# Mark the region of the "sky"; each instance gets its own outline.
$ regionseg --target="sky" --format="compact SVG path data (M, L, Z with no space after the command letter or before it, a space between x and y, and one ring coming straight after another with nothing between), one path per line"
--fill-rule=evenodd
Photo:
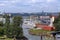
M42 10L46 12L60 12L60 0L0 0L0 11L3 12L15 12L13 13L18 12L42 12Z

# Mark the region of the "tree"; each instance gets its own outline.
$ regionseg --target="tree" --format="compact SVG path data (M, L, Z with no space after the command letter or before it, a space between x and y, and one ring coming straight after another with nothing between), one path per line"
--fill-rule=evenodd
M55 19L54 23L55 29L56 27L55 31L60 31L60 13L58 17L58 18Z
M22 37L23 35L22 27L21 27L23 22L22 19L22 17L20 16L14 16L12 21L14 22L10 23L10 17L7 15L5 15L6 20L5 27L5 31L4 29L5 35L8 35L6 36L11 38L14 37Z
M13 25L14 29L13 34L17 37L22 37L23 35L22 26L23 20L22 22L22 17L20 16L15 16L13 19Z
M0 36L3 36L4 34L3 22L1 20L0 22Z
M2 27L0 27L0 36L3 36L4 34L4 28Z
M7 31L9 31L10 23L10 16L8 14L4 14L4 16L3 16L5 19L6 20L4 26L4 34L7 36L9 32Z
M4 22L0 21L0 26L3 27L3 23Z
M10 21L10 16L6 14L5 13L4 17L6 21L5 20L4 29L4 33L7 37L11 38L15 37L14 38L20 37L21 39L23 36L23 32L22 25L23 21L21 16L16 16L12 17L13 19L12 20L12 24Z

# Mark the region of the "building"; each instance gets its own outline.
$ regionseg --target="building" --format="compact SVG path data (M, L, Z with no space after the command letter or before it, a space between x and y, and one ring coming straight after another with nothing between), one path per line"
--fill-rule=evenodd
M36 27L41 29L48 30L54 30L55 29L53 25L54 20L54 16L45 16L47 17L43 16L41 18L43 19L41 21L45 19L46 19L45 22L49 22L49 24L43 23L36 24ZM46 20L49 19L49 21Z
M49 30L50 31L55 29L55 28L45 24L36 24L36 27L44 30Z

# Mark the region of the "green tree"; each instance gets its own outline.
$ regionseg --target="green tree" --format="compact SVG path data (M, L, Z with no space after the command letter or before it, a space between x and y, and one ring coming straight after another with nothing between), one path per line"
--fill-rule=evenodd
M8 38L9 37L14 37L12 36L18 37L22 37L23 35L22 26L23 20L22 22L22 17L20 16L15 16L13 17L13 21L14 22L10 23L10 17L7 15L5 15L6 21L5 26L5 30L4 31Z
M15 16L13 19L13 25L14 29L13 34L17 37L22 37L23 35L22 26L23 20L22 22L22 17L20 16Z
M3 36L4 34L3 22L1 20L0 22L0 36Z
M11 17L14 19L12 21L14 22L10 23L10 16L6 14L5 13L4 17L6 20L4 27L4 34L8 37L12 38L13 37L22 37L23 36L23 32L22 29L23 31L22 26L22 22L23 24L22 17L21 16L17 16Z
M3 23L4 22L0 21L0 36L4 35L4 32Z
M58 17L58 18L55 19L54 23L55 29L56 27L55 31L60 31L60 13Z
M3 27L3 23L4 22L0 21L0 26Z
M3 36L4 34L4 28L2 27L0 27L0 36Z
M7 31L9 31L10 23L10 16L8 14L4 14L4 16L3 16L5 19L6 20L4 26L4 34L7 36L9 32Z

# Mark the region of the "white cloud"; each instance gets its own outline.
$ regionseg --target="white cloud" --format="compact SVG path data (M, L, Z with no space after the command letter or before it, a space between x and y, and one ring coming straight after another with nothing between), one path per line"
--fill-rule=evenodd
M58 0L45 0L48 2L56 2Z
M6 0L7 1L3 0L5 1L0 1L0 6L8 7L15 6L13 5L17 2L21 2L18 0L8 0L10 1Z
M9 3L16 3L16 1L12 0L13 1L9 1Z
M36 3L36 0L31 0L31 2Z
M9 2L13 3L17 3L22 1L20 0L13 0Z
M47 2L52 2L54 0L47 0Z
M14 3L22 1L20 0L3 0L5 1L0 1L1 4L1 2L4 3Z
M1 3L6 3L10 1L0 1L0 3L3 2Z
M12 11L12 10L19 11L20 9L21 11L27 11L28 12L28 9L29 11L41 11L41 10L45 10L48 11L48 10L51 11L51 10L53 11L58 8L58 7L56 7L56 6L59 6L59 8L60 8L60 6L58 5L57 4L60 4L60 3L59 3L60 1L59 2L57 0L7 0L5 1L5 0L4 1L0 1L0 9L3 6L4 9L9 9L7 11ZM55 6L54 4L56 4ZM60 10L60 9L59 10Z
M33 3L32 4L40 1L38 0L28 0L25 2L29 3Z
M5 4L3 3L1 3L0 6L5 6Z

